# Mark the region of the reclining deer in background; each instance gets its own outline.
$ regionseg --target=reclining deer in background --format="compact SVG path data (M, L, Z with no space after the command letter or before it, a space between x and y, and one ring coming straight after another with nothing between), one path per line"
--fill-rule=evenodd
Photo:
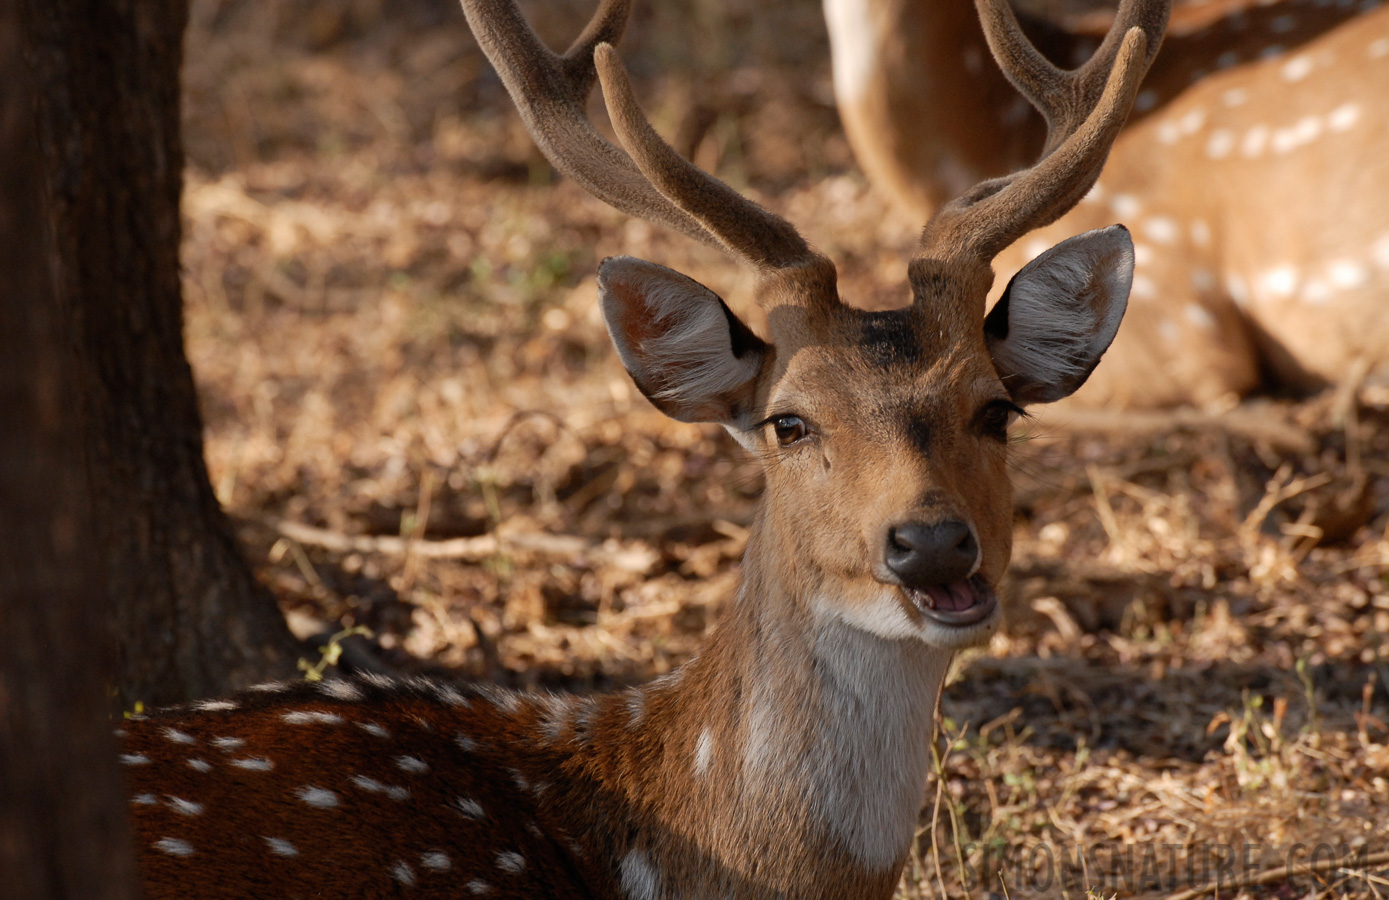
M1389 103L1389 8L1370 2L1220 0L1185 4L1175 10L1165 52L1150 72L1136 101L1137 116L1117 139L1096 191L1050 229L999 255L1000 274L1013 273L1052 240L1119 218L1133 226L1137 261L1127 327L1078 399L1138 406L1203 403L1265 385L1305 390L1345 378L1365 361L1383 378L1389 377ZM1041 139L1022 99L986 65L985 40L967 0L825 0L840 112L857 157L875 185L914 215L926 215L973 181L1021 166ZM1041 26L1044 50L1065 59L1090 37Z
M1022 405L1059 399L1080 385L1116 333L1132 274L1131 241L1120 225L1074 237L1041 256L1013 280L1006 301L984 316L992 256L1031 229L1055 219L1089 191L1163 35L1166 0L1129 0L1097 56L1076 72L1061 72L1037 58L1002 0L980 0L998 59L1048 117L1047 155L1028 171L979 185L930 219L908 273L915 300L909 308L868 313L840 302L834 267L785 222L684 161L649 128L613 48L627 17L627 0L606 0L566 56L547 51L509 0L465 0L465 14L540 146L555 165L612 205L724 249L756 269L771 335L760 339L712 292L676 272L629 257L608 258L599 269L601 305L619 356L641 391L679 421L721 423L766 465L766 499L752 529L740 588L725 621L696 660L647 686L599 698L522 695L414 681L365 680L261 687L236 698L134 720L124 728L124 751L148 897L432 896L577 897L890 897L910 848L923 791L936 701L953 650L988 639L1000 619L994 590L1011 555L1011 500L1006 468L1009 424ZM584 100L597 78L626 154L606 142L585 118Z

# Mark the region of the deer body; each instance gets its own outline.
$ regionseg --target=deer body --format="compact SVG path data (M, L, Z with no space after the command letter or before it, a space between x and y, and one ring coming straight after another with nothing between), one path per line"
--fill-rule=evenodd
M329 873L336 897L420 896L559 897L889 897L905 862L923 792L935 704L950 656L915 639L883 640L851 626L804 598L745 594L699 658L653 684L597 699L463 690L423 681L363 681L267 686L238 697L127 724L123 749L138 834L152 839L144 857L148 897L318 896ZM248 894L247 882L217 876L258 871L271 894Z
M1127 327L1078 400L1136 407L1208 402L1269 384L1304 391L1338 381L1367 363L1382 376L1389 375L1389 203L1389 109L1379 99L1389 94L1389 7L1370 4L1232 2L1185 5L1174 14L1172 33L1137 97L1139 115L1116 139L1104 172L1091 196L1051 226L999 255L997 268L1007 276L1059 237L1120 218L1133 228L1138 259ZM827 0L839 106L856 154L872 182L914 214L927 215L967 182L1013 170L1040 139L1028 109L991 68L980 66L985 39L966 2L908 3L895 0ZM1043 26L1041 46L1053 57L1068 58L1094 39ZM932 129L935 116L969 117L970 129ZM857 17L877 24L869 30L835 24Z
M1058 400L1082 385L1119 328L1133 271L1132 242L1120 225L1066 239L1025 266L986 317L992 258L1022 234L1065 213L1092 185L1163 33L1168 6L1161 0L1128 0L1110 37L1083 68L1064 72L1037 58L1001 0L979 3L997 55L1049 119L1046 153L1032 169L977 186L929 220L909 269L910 307L869 313L840 300L834 267L787 223L681 159L646 124L613 48L627 14L626 0L606 0L567 55L545 49L509 0L465 0L464 11L541 148L557 166L613 205L724 249L756 270L770 337L757 336L711 291L677 272L633 258L611 257L599 266L599 299L617 354L638 387L660 409L680 421L719 423L763 462L767 484L732 609L697 660L648 686L598 699L523 695L381 679L263 687L240 697L130 720L121 734L148 897L437 896L671 898L889 898L902 871L922 797L937 697L954 650L985 641L1000 623L996 587L1012 552L1007 428L1024 405ZM583 101L598 80L625 154L588 124Z

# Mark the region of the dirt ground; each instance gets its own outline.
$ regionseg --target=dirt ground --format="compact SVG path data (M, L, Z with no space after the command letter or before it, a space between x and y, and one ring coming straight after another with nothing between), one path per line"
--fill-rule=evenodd
M667 421L639 396L617 363L599 319L593 273L601 257L622 252L673 266L710 285L749 316L749 277L716 254L615 212L555 176L536 152L450 0L194 0L186 76L185 268L189 353L202 391L210 466L219 497L239 520L252 557L301 632L365 626L376 636L358 663L510 684L592 690L648 679L695 654L730 594L761 485L758 467L719 430ZM900 897L1164 897L1223 878L1217 897L1380 898L1388 889L1389 797L1389 388L1353 383L1311 400L1260 398L1214 410L1144 415L1069 413L1021 423L1015 436L1016 558L1004 594L1009 623L992 645L961 660L943 702L941 753ZM870 307L904 301L904 263L920 223L902 220L866 189L837 123L818 1L684 0L641 4L622 47L652 121L682 152L786 216L840 264L845 296ZM526 7L554 44L579 32L589 4L555 0ZM1315 861L1319 869L1240 888L1233 881Z

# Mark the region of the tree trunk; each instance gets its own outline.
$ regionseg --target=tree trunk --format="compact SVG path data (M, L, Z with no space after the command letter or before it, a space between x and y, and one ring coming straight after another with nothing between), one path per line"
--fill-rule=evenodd
M183 351L179 259L182 156L179 129L179 78L187 0L22 0L24 38L39 92L38 122L44 179L49 193L59 307L71 322L99 564L106 583L104 599L119 645L117 694L127 708L138 700L153 705L217 694L290 670L296 649L273 599L253 578L211 489L202 453L201 422L191 372Z
M120 900L134 897L134 866L104 687L109 675L110 635L91 607L99 585L90 558L86 481L72 401L75 393L62 317L54 301L33 120L33 100L20 54L16 3L0 0L0 193L0 629L6 637L0 669L0 893L15 900Z

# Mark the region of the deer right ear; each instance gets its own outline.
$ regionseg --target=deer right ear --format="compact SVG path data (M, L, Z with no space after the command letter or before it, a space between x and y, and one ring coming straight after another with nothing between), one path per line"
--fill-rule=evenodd
M1054 246L1023 267L1014 277L985 320L984 329L988 349L1006 389L1018 404L1050 402L1070 395L1084 383L1115 336L1127 304L1133 275L1134 253L1129 232L1121 224L1080 234Z
M602 313L620 359L642 393L667 415L681 421L738 425L755 400L756 380L769 348L712 291L676 271L631 257L611 257L600 264L598 280Z

